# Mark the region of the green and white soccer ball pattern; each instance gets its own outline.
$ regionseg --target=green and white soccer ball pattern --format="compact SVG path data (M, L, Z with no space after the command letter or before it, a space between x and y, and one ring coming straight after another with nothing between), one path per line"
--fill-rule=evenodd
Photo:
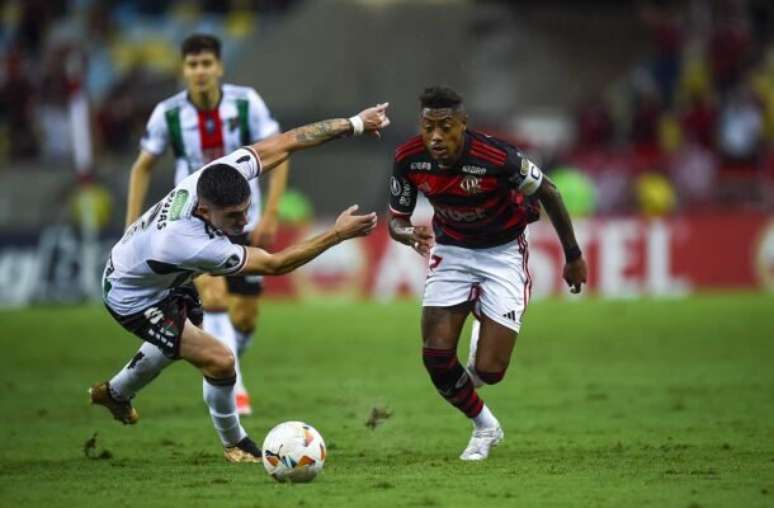
M322 469L326 458L327 452L323 438L316 429L305 423L298 421L288 421L275 426L267 435L262 446L262 461L267 472L276 480L280 482L308 482L315 478Z

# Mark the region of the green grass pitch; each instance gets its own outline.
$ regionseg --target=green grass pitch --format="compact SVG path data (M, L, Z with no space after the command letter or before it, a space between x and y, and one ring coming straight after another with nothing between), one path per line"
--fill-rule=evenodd
M111 420L105 409L87 406L87 386L107 378L133 354L140 342L119 328L100 306L38 308L0 312L0 342L5 359L0 380L0 506L187 506L301 507L642 506L663 507L774 506L774 296L738 294L703 296L680 300L599 301L594 299L535 301L529 308L508 374L502 384L479 391L503 424L507 439L485 463L462 463L457 457L469 438L470 423L436 394L420 362L419 303L380 304L264 303L260 331L242 363L257 413L243 423L259 444L270 427L284 420L302 419L319 428L330 448L325 470L312 484L291 486L274 483L260 466L226 464L201 397L201 380L193 368L181 362L169 368L135 400L141 419L137 426L127 428ZM364 425L373 407L388 407L393 416L374 429ZM84 453L84 443L96 432L96 448L90 459ZM465 359L468 338L464 336L459 354Z

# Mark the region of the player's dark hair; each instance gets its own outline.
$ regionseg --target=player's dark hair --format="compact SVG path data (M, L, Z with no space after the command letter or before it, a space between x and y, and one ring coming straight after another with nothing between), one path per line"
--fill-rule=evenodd
M240 172L228 164L219 163L210 166L204 169L197 183L197 194L199 198L206 201L211 204L220 208L224 208L242 204L250 197L251 192L248 182Z
M462 104L463 100L462 96L448 86L432 86L424 89L423 93L419 97L420 103L423 108L457 108Z
M190 54L198 54L205 51L211 52L220 60L221 48L221 42L217 37L207 34L193 34L186 38L181 45L181 54L183 58Z

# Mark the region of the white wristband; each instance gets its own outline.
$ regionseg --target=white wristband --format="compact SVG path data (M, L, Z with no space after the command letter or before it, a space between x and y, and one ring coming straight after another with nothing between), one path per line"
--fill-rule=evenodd
M353 135L356 136L361 135L364 131L364 123L359 115L355 115L348 119L352 126L353 130Z

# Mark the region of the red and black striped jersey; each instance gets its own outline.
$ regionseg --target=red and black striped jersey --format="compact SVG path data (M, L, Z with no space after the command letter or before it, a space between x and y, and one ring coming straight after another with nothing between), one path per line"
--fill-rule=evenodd
M433 227L437 243L474 248L488 248L515 240L529 222L536 221L538 210L528 197L541 185L543 175L539 168L521 154L517 148L504 141L469 129L465 134L462 156L453 167L442 169L425 148L420 136L413 137L395 150L391 191L390 208L393 215L410 217L415 207L418 190L423 193L434 208Z

